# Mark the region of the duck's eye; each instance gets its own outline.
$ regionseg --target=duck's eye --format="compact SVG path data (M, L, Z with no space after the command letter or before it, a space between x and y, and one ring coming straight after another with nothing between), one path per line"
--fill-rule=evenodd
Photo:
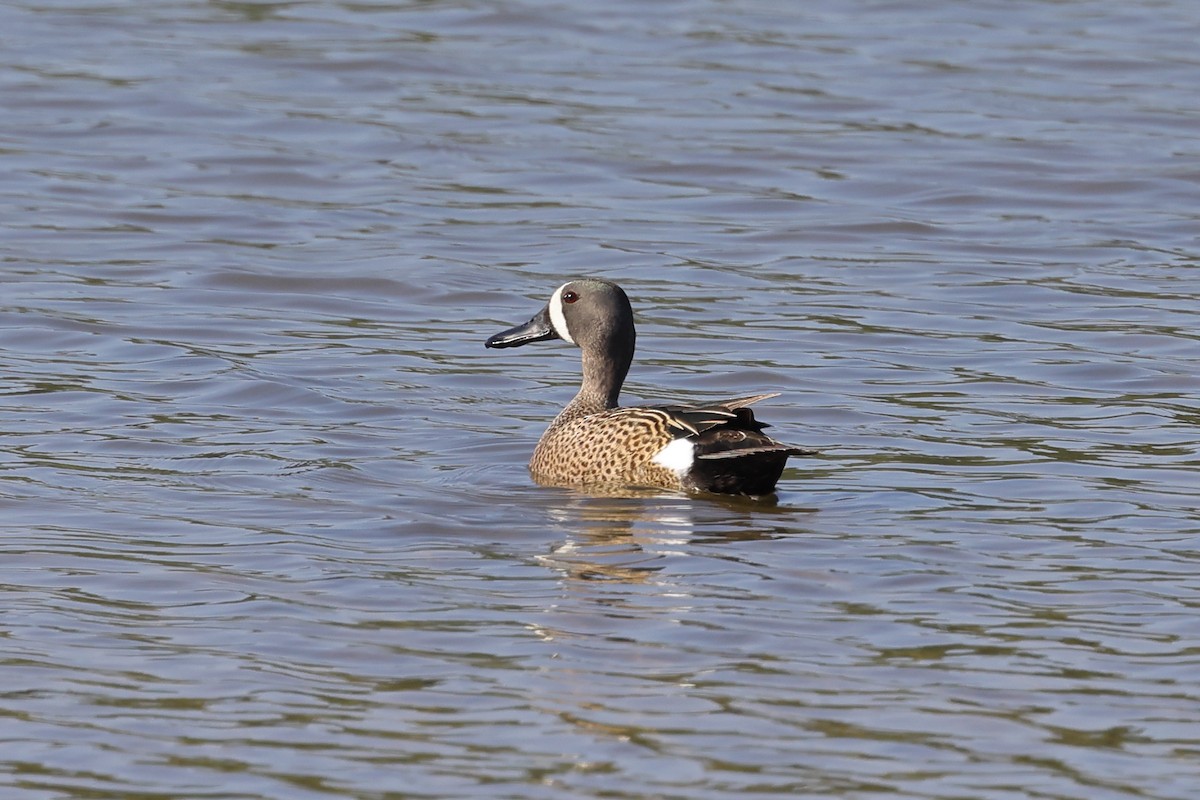
M563 293L562 298L563 302L570 304L574 303L579 299L579 295L573 291L568 291Z

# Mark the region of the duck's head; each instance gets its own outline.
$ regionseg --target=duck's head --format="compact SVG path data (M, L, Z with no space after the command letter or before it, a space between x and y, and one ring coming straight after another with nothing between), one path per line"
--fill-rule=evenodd
M631 305L625 292L614 283L597 279L577 279L564 284L555 291L546 306L527 322L492 336L484 343L487 348L508 348L558 337L578 346L588 353L600 354L618 361L628 362L632 357L636 336Z

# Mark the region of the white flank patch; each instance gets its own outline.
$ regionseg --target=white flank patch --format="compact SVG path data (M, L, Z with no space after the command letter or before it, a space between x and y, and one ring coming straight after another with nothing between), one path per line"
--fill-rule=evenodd
M686 439L680 438L672 441L651 458L652 462L671 470L681 477L691 468L694 462L694 444Z
M576 343L569 332L563 309L562 293L567 283L557 289L553 295L549 304L550 315L552 324L557 334L566 341L572 344Z

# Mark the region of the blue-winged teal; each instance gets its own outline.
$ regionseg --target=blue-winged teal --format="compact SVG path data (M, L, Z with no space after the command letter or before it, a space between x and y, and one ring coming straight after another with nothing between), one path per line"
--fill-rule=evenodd
M539 483L560 486L603 485L650 487L735 494L762 495L772 493L789 456L814 452L782 444L761 433L766 424L757 422L748 406L776 394L764 394L698 406L618 407L618 397L633 358L636 336L632 309L624 291L612 282L583 278L559 286L546 306L528 322L488 338L487 348L507 348L558 337L582 348L582 384L578 393L543 434L530 461L531 474Z

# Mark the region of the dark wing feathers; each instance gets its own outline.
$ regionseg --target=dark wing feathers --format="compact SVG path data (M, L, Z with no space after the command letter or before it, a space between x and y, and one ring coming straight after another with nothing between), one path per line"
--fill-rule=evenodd
M666 414L669 427L685 436L689 435L698 436L706 431L719 426L728 425L749 430L759 431L768 426L754 419L753 414L745 407L762 400L777 396L777 392L717 402L712 404L688 406L677 405L659 406L653 408Z
M772 393L739 398L716 403L692 406L674 405L640 410L651 412L664 423L669 434L678 438L686 438L694 444L692 465L684 479L686 488L712 492L759 495L772 493L790 455L813 455L816 451L790 446L773 440L762 431L767 425L756 420L749 406L759 401L776 396Z
M775 397L779 393L769 393L728 400L705 405L687 406L675 405L653 407L654 411L663 414L669 429L680 437L693 439L697 445L694 457L701 459L726 459L770 455L786 457L792 455L813 455L817 451L781 444L761 432L769 425L757 420L748 406L765 399Z
M779 396L779 392L773 392L729 400L714 404L717 406L735 410L743 408L764 400Z
M774 441L772 444L766 445L745 446L737 449L700 453L696 458L709 460L720 459L727 459L766 454L783 454L799 456L816 455L818 451L813 449L788 446Z
M674 430L685 435L698 435L710 429L727 423L736 418L736 413L717 408L675 407L666 407L662 409L668 416L668 425Z

